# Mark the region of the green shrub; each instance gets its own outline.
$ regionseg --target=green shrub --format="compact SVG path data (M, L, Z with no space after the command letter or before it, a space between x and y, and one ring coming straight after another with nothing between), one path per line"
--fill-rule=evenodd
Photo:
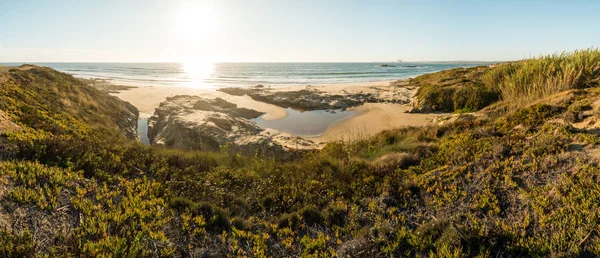
M231 225L237 229L242 230L246 230L250 229L250 225L248 222L248 221L241 217L233 217L231 221Z
M325 210L325 214L326 220L329 224L330 225L343 226L346 222L348 214L348 208L346 204L336 202L329 205Z
M460 113L476 111L498 100L499 98L499 92L493 87L488 87L481 82L481 77L490 67L481 66L480 67L462 68L447 70L419 76L409 82L419 87L416 96L421 105L431 108L433 111L456 112Z
M262 208L266 211L269 211L275 204L275 200L274 198L270 196L266 196L260 200L260 204Z
M194 209L193 214L197 216L198 215L202 215L206 220L206 227L208 230L215 231L228 230L230 225L227 211L210 203L206 202L200 202Z
M428 86L423 86L418 90L417 95L423 104L430 107L434 111L443 111L450 112L454 111L455 104L453 102L453 96L455 96L456 88L450 87L442 88L432 85L426 85Z
M233 199L235 200L230 201L227 205L228 215L233 216L246 217L249 213L251 209L250 205L245 200L238 198Z
M304 222L308 225L322 224L324 221L324 217L321 211L318 209L313 205L308 205L304 207L299 211L301 215Z
M70 187L76 179L79 179L80 175L74 172L54 167L50 167L32 162L0 162L0 175L5 174L15 183L15 187L9 190L9 196L14 200L19 202L32 203L43 209L51 210L58 207L58 199L64 187Z
M180 211L185 211L186 209L193 210L197 207L197 203L194 202L187 198L183 197L175 197L170 200L170 207Z
M279 228L290 228L293 230L297 229L300 225L301 219L297 212L293 212L291 213L282 214L279 218L278 225Z
M535 105L525 108L519 110L497 120L496 123L499 129L505 131L513 129L516 125L522 125L528 127L532 127L539 126L544 123L547 119L556 115L565 109L560 107L547 105L543 104L538 104L540 105Z
M452 101L453 103L453 111L458 113L473 112L481 109L495 102L499 99L499 96L495 93L489 90L483 86L476 86L470 85L468 86L464 86L460 88L454 92Z
M14 258L29 257L35 257L37 249L38 244L33 238L30 232L26 231L21 234L15 234L10 232L4 231L0 231L0 257Z

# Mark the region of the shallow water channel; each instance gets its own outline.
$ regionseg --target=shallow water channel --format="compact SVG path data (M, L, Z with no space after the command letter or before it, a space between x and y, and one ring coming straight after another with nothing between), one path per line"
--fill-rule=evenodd
M139 137L139 141L145 144L150 144L148 134L148 118L141 118L141 117L138 119L137 130Z

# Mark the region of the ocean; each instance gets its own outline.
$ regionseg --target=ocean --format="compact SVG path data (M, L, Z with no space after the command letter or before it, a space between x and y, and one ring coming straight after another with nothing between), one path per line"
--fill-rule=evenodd
M178 63L33 63L38 65L45 66L82 78L96 78L109 80L117 84L121 84L141 86L173 86L214 88L236 86L252 86L260 84L267 86L310 85L369 82L411 78L422 74L459 67L467 67L492 64L483 62L402 62L400 63L220 63L194 68ZM23 63L5 63L1 65L20 65Z

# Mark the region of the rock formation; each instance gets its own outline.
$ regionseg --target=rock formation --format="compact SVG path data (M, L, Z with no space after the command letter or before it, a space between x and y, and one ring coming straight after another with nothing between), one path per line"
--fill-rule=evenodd
M158 107L154 114L149 120L149 127L148 136L152 145L160 145L170 147L208 151L220 151L225 150L248 155L263 155L280 159L290 158L289 146L291 140L301 146L315 145L312 141L289 135L283 134L273 130L265 130L259 127L250 119L259 117L262 113L254 110L243 108L219 98L209 99L197 96L175 96L169 98Z

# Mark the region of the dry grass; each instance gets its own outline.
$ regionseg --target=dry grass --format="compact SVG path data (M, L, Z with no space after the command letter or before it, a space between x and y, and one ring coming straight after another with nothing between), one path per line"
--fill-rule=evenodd
M600 50L591 48L584 50L579 50L571 52L565 52L544 56L538 58L501 64L497 65L494 69L489 70L482 78L483 83L488 87L499 90L502 100L509 100L512 105L516 107L522 107L533 101L553 94L571 89L576 89L592 87L599 85L600 70Z
M554 94L572 89L580 89L600 86L600 51L596 48L589 49L558 53L520 61L503 63L488 67L481 67L454 69L420 76L410 82L419 87L417 95L419 105L422 110L464 112L477 111L503 99L509 110L513 110L531 105L535 101Z

